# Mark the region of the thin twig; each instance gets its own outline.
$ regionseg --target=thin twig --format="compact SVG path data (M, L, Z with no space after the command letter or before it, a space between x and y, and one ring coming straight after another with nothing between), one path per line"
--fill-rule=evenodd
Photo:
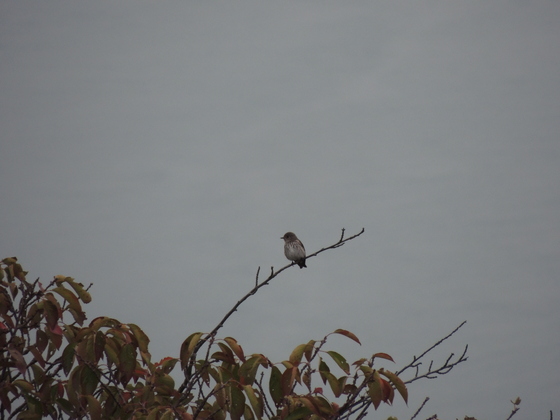
M459 330L462 326L466 324L467 321L465 320L449 334L437 342L425 351L419 356L418 357L414 356L413 357L413 361L402 369L400 371L396 372L397 375L401 375L405 370L414 366L414 363L422 358L428 353L436 347L440 345L441 343L449 338Z
M516 405L512 410L512 411L509 416L508 416L506 420L510 420L517 412L519 409L518 405L517 407Z
M423 408L428 401L431 398L427 397L425 399L413 416L412 416L410 420L414 420Z
M260 265L257 270L255 281L255 287L258 286L259 275L260 271Z
M260 283L257 281L255 286L233 306L233 307L222 319L215 328L198 342L192 354L191 360L194 360L197 352L208 340L216 336L217 332L223 327L225 323L234 312L236 312L240 305L251 296L255 294L260 288L269 284L271 280L278 276L281 273L295 264L292 262L275 272L273 267L271 267L271 273L267 279ZM343 227L340 239L334 244L321 249L314 253L307 256L307 259L317 256L319 254L328 250L337 248L343 245L347 242L363 234L365 230L365 227L358 233L345 239L344 238L345 229ZM189 363L185 369L186 375L185 381L183 383L180 388L184 389L189 379L189 374L192 363Z
M457 332L467 321L463 321L462 323L446 336L438 341L418 356L413 356L413 360L407 365L399 371L395 372L400 377L404 371L412 368L415 369L415 373L413 377L404 383L407 384L423 378L434 379L438 377L438 375L443 375L448 373L457 365L467 360L466 354L468 350L468 345L466 345L462 354L454 361L452 361L454 354L453 352L439 368L433 368L433 359L430 363L426 372L420 375L420 366L422 363L420 360L436 347L438 346Z
M271 274L266 280L261 283L256 285L253 289L238 301L234 306L223 318L213 330L209 334L207 337L214 336L223 326L227 320L238 308L243 302L253 295L262 287L268 284L272 279L276 277L285 270L294 265L294 263L290 263L279 270L275 272L274 271L273 267L271 267ZM342 235L340 240L336 243L330 246L324 248L306 257L307 260L327 250L336 248L341 246L345 243L359 236L364 233L365 229L363 227L360 232L344 240ZM198 344L195 352L203 345L207 338L203 338ZM343 233L344 235L344 228Z

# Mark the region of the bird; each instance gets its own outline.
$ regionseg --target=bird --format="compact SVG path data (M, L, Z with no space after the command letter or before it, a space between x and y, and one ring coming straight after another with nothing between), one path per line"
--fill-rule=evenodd
M292 261L296 263L301 268L307 267L306 264L306 254L304 246L294 233L290 232L286 232L282 238L285 242L284 247L284 253L287 259Z

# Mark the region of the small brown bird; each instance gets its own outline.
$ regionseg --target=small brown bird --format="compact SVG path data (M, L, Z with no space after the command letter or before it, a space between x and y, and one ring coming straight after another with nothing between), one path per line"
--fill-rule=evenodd
M284 247L284 251L286 258L290 260L295 262L300 268L306 267L306 254L304 246L294 233L288 232L280 239L284 239L285 243Z

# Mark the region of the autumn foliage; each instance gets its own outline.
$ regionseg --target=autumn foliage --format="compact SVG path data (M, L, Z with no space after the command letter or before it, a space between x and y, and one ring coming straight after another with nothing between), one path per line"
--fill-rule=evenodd
M340 353L326 349L328 336L337 334L359 343L359 339L350 331L339 329L318 341L313 340L297 346L285 360L277 364L261 354L247 354L233 337L217 338L215 333L194 333L185 339L177 358L167 357L157 362L152 361L148 338L139 326L100 316L87 323L83 306L92 300L87 287L70 277L57 276L47 284L27 280L27 274L15 258L5 258L0 265L0 386L1 418L38 419L42 418L103 419L244 419L310 419L359 418L371 406L377 408L382 402L392 404L397 393L406 403L408 390L402 380L393 372L373 365L380 360L393 361L388 354L378 353L350 364ZM181 368L185 379L177 386L171 373L176 366Z

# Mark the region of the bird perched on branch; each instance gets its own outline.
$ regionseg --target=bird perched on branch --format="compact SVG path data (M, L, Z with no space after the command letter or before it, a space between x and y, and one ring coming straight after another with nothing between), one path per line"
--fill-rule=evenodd
M288 232L280 239L284 239L285 243L284 246L284 252L287 259L295 262L300 268L306 267L306 254L304 246L294 233Z

